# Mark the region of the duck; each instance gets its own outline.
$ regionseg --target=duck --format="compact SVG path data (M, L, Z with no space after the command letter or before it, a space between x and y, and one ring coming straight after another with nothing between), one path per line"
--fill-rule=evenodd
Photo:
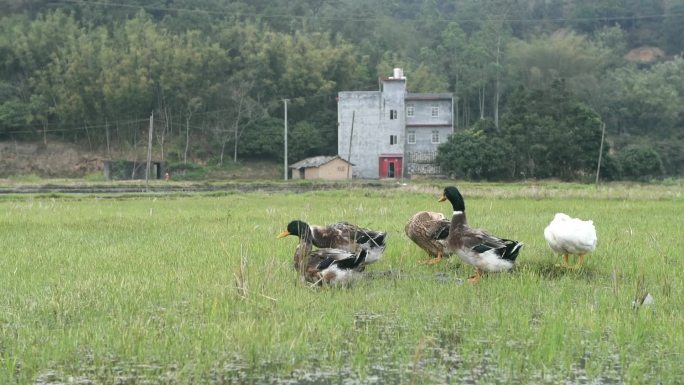
M290 235L296 236L300 238L306 237L310 239L312 244L319 248L333 248L355 253L360 249L366 250L367 254L364 263L366 265L377 262L381 257L384 251L387 233L385 232L367 229L347 222L339 222L325 226L315 225L311 225L301 220L294 220L289 222L285 230L278 234L276 238L280 239Z
M475 274L468 279L469 283L475 284L481 281L482 272L500 272L512 269L523 245L521 242L498 237L482 229L475 229L468 226L466 216L464 199L459 190L454 186L445 187L442 195L438 201L443 202L447 200L452 204L453 212L449 228L449 233L447 237L447 250L458 255L463 262L474 266L476 270Z
M424 262L428 264L435 264L439 263L445 254L446 242L449 232L449 228L450 222L442 213L426 211L420 211L412 216L409 220L404 229L406 234L415 244L428 253L431 258Z
M331 248L324 248L313 250L312 243L305 236L295 250L294 259L294 268L299 273L302 280L310 283L315 286L347 286L361 277L361 273L368 253L366 249L361 249L357 252L349 252L344 250Z
M568 262L569 255L578 255L578 260L573 268L577 269L581 267L586 256L595 250L597 242L596 230L592 220L583 220L571 217L563 213L556 213L553 219L544 230L544 236L549 247L555 252L563 256L563 260L562 267L571 268Z

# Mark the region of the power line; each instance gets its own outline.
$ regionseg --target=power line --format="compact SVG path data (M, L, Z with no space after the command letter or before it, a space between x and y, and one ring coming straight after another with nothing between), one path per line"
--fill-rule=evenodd
M47 129L43 129L43 126L33 125L27 125L22 127L34 127L34 130L26 130L4 131L0 132L0 134L32 134L58 132L83 131L93 129L104 128L108 126L111 127L117 125L109 123L107 124L92 125L82 126L69 126L58 128ZM117 121L115 122L120 125L146 122L150 119L133 119L135 120ZM15 125L10 127L20 127Z
M144 5L133 5L129 4L95 1L61 0L52 4L87 5L93 5L107 7L112 7L136 9L142 9L150 11L197 13L210 15L275 19L288 19L311 20L362 22L377 22L386 20L386 18L378 17L345 17L323 16L280 14L268 14L252 12L241 12L226 10L215 11L198 9L163 7ZM486 20L493 21L516 23L531 23L561 22L614 21L628 20L661 19L667 17L672 17L677 18L684 17L684 12L680 13L655 14L645 15L619 16L606 16L571 18L529 19L517 18L492 18ZM452 18L440 18L430 19L433 22L481 23L486 19L459 19L454 17ZM402 18L397 21L414 22L423 20L416 18Z

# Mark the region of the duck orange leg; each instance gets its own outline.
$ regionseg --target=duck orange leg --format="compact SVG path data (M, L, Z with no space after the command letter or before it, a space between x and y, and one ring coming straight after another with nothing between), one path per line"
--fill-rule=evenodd
M422 262L429 265L440 263L439 262L441 261L442 257L442 252L438 253L436 257L432 259Z
M474 275L469 278L468 277L468 282L472 284L476 284L480 282L482 272L481 269L477 268L476 267L476 271L475 275Z
M578 261L576 265L574 267L575 269L579 269L582 265L585 257L587 255L583 254L580 254L582 255L579 255Z
M570 267L569 264L568 260L569 256L568 254L563 254L563 260L562 267L568 268Z

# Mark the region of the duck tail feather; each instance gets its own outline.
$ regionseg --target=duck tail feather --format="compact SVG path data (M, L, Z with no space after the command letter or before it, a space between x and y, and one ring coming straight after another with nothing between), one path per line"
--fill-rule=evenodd
M336 259L332 257L328 257L319 263L316 267L319 270L323 270L331 266L336 260Z
M519 252L523 245L523 243L516 241L509 240L505 240L505 250L501 258L507 260L514 262L518 256Z
M365 260L367 254L367 250L361 250L355 255L336 261L336 265L341 269L354 269L360 266ZM321 266L319 263L319 268Z
M367 244L371 247L377 247L385 245L385 239L387 235L385 232L374 231L361 229L355 235L355 242L362 245Z

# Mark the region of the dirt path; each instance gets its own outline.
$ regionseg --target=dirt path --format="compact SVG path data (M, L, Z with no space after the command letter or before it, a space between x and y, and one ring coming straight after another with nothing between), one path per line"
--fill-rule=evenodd
M357 188L384 189L391 189L397 187L397 183L368 182L358 183L359 182L349 183L339 182L302 184L298 183L239 182L235 183L214 184L204 183L186 183L178 184L174 183L162 184L155 183L146 188L145 183L139 184L104 185L92 184L62 185L58 184L50 184L20 185L8 187L0 187L0 194L43 194L56 193L79 194L122 194L159 193L163 194L226 191L253 192L300 192Z

